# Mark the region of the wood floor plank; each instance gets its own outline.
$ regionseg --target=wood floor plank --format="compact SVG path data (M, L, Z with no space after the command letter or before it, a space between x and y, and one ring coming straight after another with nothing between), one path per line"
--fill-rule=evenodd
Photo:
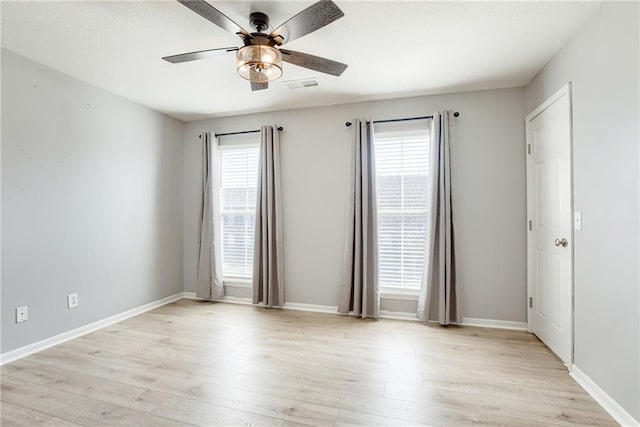
M430 425L471 425L479 422L483 423L509 425L529 425L518 420L498 415L480 413L472 411L450 408L436 407L416 402L391 399L313 386L296 384L287 384L281 381L274 380L244 384L229 384L229 387L238 387L242 390L259 390L266 395L279 397L295 401L315 403L328 407L342 408L349 411L383 417L393 417L406 423L422 423ZM181 378L165 373L161 375L167 384L160 385L148 383L145 377L141 376L142 371L122 365L117 371L121 381L140 382L144 385L153 388L157 387L170 393L181 394L181 390L194 382L186 382ZM95 366L88 355L80 357L71 353L66 355L62 352L50 350L42 357L34 358L40 362L51 363L54 367L66 362L68 369L90 372L91 366ZM109 368L106 370L94 371L93 374L105 378L111 377L116 369ZM36 378L52 378L51 373L46 370ZM187 393L187 398L203 399L199 392L197 397ZM324 424L328 421L316 419L313 424ZM210 385L202 384L203 388L215 388ZM111 362L103 362L104 367L108 367Z
M243 361L239 363L216 359L210 363L206 360L196 363L158 357L147 354L137 354L125 352L118 352L111 348L104 348L93 345L73 343L59 349L89 356L108 362L143 369L152 369L160 375L178 376L215 384L227 385L238 388L245 384L252 388L255 383L262 382L281 383L286 386L290 383L311 385L330 388L332 390L342 390L371 395L383 396L385 384L385 379L368 379L358 374L347 375L335 374L329 369L316 370L302 369L291 364L284 366L253 363L249 365ZM422 380L418 378L413 383L420 385Z
M335 422L334 426L401 426L406 427L423 426L426 424L413 423L402 420L365 414L341 409Z
M199 425L244 425L267 426L297 426L302 424L294 423L279 419L266 417L243 411L235 410L147 389L107 380L89 375L79 374L53 366L41 365L28 361L19 361L14 363L15 367L4 374L28 381L32 379L36 381L41 381L46 377L50 379L45 385L50 388L89 397L93 399L136 410L154 414L181 422ZM33 376L29 374L34 371L45 372L47 375Z
M418 402L428 401L437 406L450 407L464 407L471 411L478 412L485 412L507 417L518 418L522 416L522 412L526 410L527 418L536 423L541 423L561 425L574 424L585 426L593 426L616 425L610 422L610 417L602 410L586 404L578 405L572 399L559 399L539 393L534 399L523 397L514 398L506 391L499 394L494 394L460 391L453 389L441 389L434 387L425 387L421 388L401 386L397 384L387 384L385 396L390 398Z
M253 384L250 390L239 389L222 385L207 383L199 379L154 374L147 370L119 365L105 361L98 363L93 358L84 355L69 353L54 349L50 349L30 357L36 362L51 366L58 366L74 372L94 376L98 378L140 387L232 409L241 410L264 416L278 418L293 422L306 424L318 422L332 424L337 414L337 408L329 407L292 399L278 397L264 393L260 383Z
M0 424L4 427L33 427L37 426L44 427L77 427L82 425L73 423L13 404L6 402L0 402Z
M194 424L182 423L157 416L150 413L127 409L117 405L109 404L104 402L38 385L3 375L1 380L2 394L2 401L33 410L54 417L86 426L104 425L168 426L185 426Z
M514 426L549 425L615 425L614 421L571 379L559 359L534 336L525 332L463 327L443 327L403 321L360 319L347 316L259 308L248 306L181 300L1 367L2 402L8 409L2 414L3 424L24 425L24 419L34 418L33 425L55 425L55 421L85 425L133 424L138 425L343 425L403 425L470 426L480 424Z

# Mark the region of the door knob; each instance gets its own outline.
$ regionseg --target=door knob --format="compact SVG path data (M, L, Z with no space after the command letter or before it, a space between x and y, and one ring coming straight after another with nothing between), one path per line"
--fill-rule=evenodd
M562 238L564 239L555 239L554 243L556 244L554 245L560 247L558 246L566 247L568 246L568 242L566 238Z

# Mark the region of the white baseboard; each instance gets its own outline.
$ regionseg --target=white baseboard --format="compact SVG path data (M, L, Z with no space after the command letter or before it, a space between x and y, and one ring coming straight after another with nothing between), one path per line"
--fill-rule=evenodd
M152 302L126 311L85 325L77 328L10 351L0 354L0 366L22 358L34 353L38 352L73 339L119 322L175 301L184 297L182 292Z
M468 326L485 327L502 329L517 330L528 331L528 326L526 322L507 321L499 320L476 318L467 318L463 318L462 326Z
M473 326L517 330L527 330L527 322L519 322L474 318L464 318L461 326ZM286 302L281 309L325 313L337 314L338 307L334 306L310 304ZM386 319L414 321L419 321L414 313L386 311L379 311L379 318ZM221 302L239 304L252 305L251 300L247 298L242 298L225 296L221 299L214 301ZM184 292L183 297L189 299L198 299L195 292Z
M184 299L200 300L201 299L197 297L195 292L183 292L182 295Z
M282 309L295 310L303 311L324 313L339 314L337 306L318 305L312 304L296 303L286 302ZM388 319L418 321L414 313L397 312L387 311L379 311L379 318ZM348 315L355 315L351 311Z
M576 365L572 365L570 372L571 377L590 395L622 426L627 427L636 427L640 426L640 421L636 419L623 408L607 393L601 388L588 376L581 370Z
M418 321L420 320L416 317L416 313L400 312L387 311L381 310L383 311L379 311L379 318L386 319L400 320L413 321Z
M229 296L225 296L221 299L209 300L197 297L195 292L183 292L182 297L186 299L208 301L219 302L235 304L248 305L252 305L250 298L244 298Z
M302 311L323 313L338 314L338 306L333 306L301 303L285 302L284 306L278 308L286 310L293 310ZM385 311L381 311L379 314L379 318L403 320L417 320L414 313L408 313ZM215 300L217 302L232 303L237 304L252 305L251 300L247 298L241 298L225 296L221 299ZM197 298L195 292L184 292L183 297L187 299L202 300L201 298ZM255 305L258 307L261 305Z
M337 313L337 306L331 306L308 304L286 302L283 307L278 307L287 310L292 310L327 313ZM245 298L224 296L223 298L214 300L211 301L246 305L253 305L250 298ZM197 297L195 292L184 292L183 297L187 299L204 300ZM256 304L256 308L262 305Z
M294 310L323 313L338 314L338 306L317 305L313 304L296 303L286 302L282 309ZM379 318L402 320L417 320L415 314L409 313L385 311L379 311ZM348 315L355 315L351 311Z
M337 314L338 310L338 306L331 306L310 304L286 302L282 308L283 309L293 310L314 312L327 313Z

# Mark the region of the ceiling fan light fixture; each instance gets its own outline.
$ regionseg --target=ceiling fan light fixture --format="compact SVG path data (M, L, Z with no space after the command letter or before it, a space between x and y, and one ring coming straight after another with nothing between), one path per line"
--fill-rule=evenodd
M269 89L269 83L280 78L283 74L282 61L304 68L339 77L348 66L336 61L304 53L278 48L282 45L314 32L343 17L345 13L331 0L320 0L293 16L268 34L263 32L270 28L268 15L261 12L252 12L249 17L250 25L256 31L250 33L205 0L177 0L183 5L217 26L240 37L244 45L238 48L232 47L204 50L163 57L164 60L174 64L208 58L220 54L236 52L237 72L241 77L251 82L251 91Z
M240 76L245 79L254 82L262 83L276 80L282 76L282 56L278 49L267 45L250 45L242 47L238 50L236 55L237 65L237 71Z

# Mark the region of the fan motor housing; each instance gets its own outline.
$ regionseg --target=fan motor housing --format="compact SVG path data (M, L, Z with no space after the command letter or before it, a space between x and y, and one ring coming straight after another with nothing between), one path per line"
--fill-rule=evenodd
M273 39L269 37L263 33L251 33L250 36L245 39L245 46L252 45L259 45L278 46L278 43Z
M269 28L269 17L265 13L259 12L252 12L250 15L250 23L251 27L255 29L257 32L261 33L265 30Z

